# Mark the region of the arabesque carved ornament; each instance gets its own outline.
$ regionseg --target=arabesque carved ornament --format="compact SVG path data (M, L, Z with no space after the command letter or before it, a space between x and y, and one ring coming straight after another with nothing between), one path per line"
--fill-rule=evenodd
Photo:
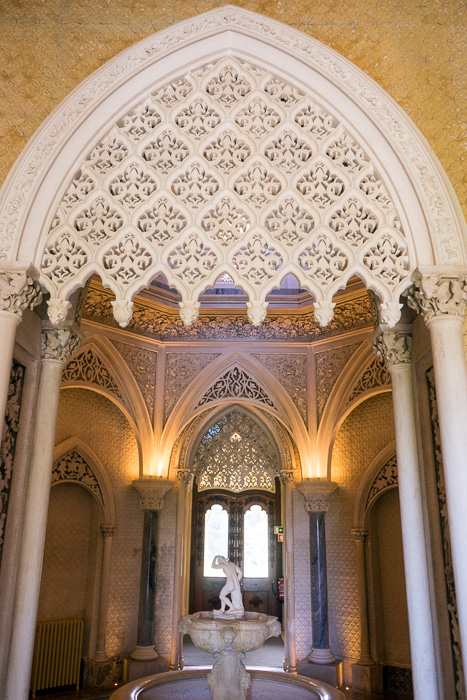
M396 455L392 455L381 468L376 475L369 489L365 507L366 511L378 495L384 490L398 485L398 480L397 459Z
M59 328L44 326L42 330L42 360L46 360L59 362L65 365L69 356L73 354L79 347L81 340L81 334L75 326Z
M21 265L6 265L0 264L0 313L5 312L16 315L19 323L23 312L27 308L31 309L42 300L42 293L38 278L38 272L31 266L26 267Z
M132 485L136 488L140 495L140 504L142 510L161 510L164 506L166 493L174 486L174 482L160 478L152 477L154 478L141 478L133 481Z
M298 483L296 487L299 492L303 495L305 502L305 510L310 513L327 512L330 506L330 496L338 487L337 483L329 481L317 479L307 479Z
M414 276L414 285L408 296L408 302L411 307L423 315L428 326L434 318L448 316L464 319L467 296L467 271L460 274L448 271L443 274L424 274L418 271Z
M51 485L61 482L75 481L80 483L93 492L99 502L103 505L103 497L100 485L93 470L86 460L77 450L73 449L61 457L54 463L51 478Z
M134 296L160 272L181 295L180 316L187 326L197 321L200 296L225 271L248 296L247 316L256 327L265 320L267 309L266 296L291 272L312 295L316 321L326 327L332 320L335 304L332 297L356 274L378 293L386 322L392 325L399 318L399 295L410 284L408 250L400 218L380 176L363 148L344 125L302 91L275 75L229 56L209 65L202 65L183 76L185 90L179 90L179 77L147 96L119 119L86 156L57 209L43 254L41 279L51 296L51 310L96 271L115 296L114 317L123 328L131 322Z
M389 369L401 365L409 365L412 361L412 334L410 330L403 330L396 328L397 329L385 330L376 337L373 344L374 349L378 356L384 360Z

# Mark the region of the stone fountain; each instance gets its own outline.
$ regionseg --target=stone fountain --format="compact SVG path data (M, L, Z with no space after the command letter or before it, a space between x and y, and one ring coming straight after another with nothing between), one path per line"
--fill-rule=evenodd
M212 692L212 700L246 700L246 693L251 683L250 675L243 664L245 653L260 648L268 638L280 635L281 627L276 617L266 615L261 613L244 612L240 583L242 573L240 568L223 556L217 555L212 562L212 568L222 568L226 576L226 582L219 595L222 609L211 612L200 612L182 617L179 623L179 631L190 636L196 647L214 654L215 662L206 680Z
M111 695L111 700L186 700L209 700L209 693L212 700L246 700L247 696L252 700L345 700L342 692L321 682L300 676L267 670L252 670L248 673L243 663L245 653L260 648L269 637L279 636L281 628L277 618L260 613L244 612L240 584L242 573L240 568L223 556L214 557L213 568L222 568L226 576L226 582L220 593L221 607L220 611L200 612L182 617L179 622L179 631L190 635L196 647L214 654L214 665L206 678L206 670L200 668L159 674L140 679L124 686Z

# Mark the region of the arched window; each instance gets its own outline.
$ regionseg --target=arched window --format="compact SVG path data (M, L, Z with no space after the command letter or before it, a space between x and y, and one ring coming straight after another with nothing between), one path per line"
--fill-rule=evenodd
M252 505L244 514L244 574L245 578L267 578L269 574L269 553L268 530L268 513L259 505Z
M219 504L214 504L210 509L205 512L204 535L204 540L203 573L204 577L219 577L224 575L218 570L213 569L211 565L213 560L216 555L222 555L228 558L229 519L228 512Z

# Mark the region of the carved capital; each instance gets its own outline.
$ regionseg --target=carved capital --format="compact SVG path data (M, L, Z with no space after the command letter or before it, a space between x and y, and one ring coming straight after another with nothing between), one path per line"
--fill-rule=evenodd
M460 274L454 271L441 274L423 274L418 270L414 276L414 286L408 296L408 304L418 312L424 315L427 326L433 318L447 316L463 318L467 299L467 275L464 271Z
M37 277L37 272L33 266L18 265L0 266L0 312L6 312L16 315L20 319L25 308L31 308L42 300L42 292Z
M388 368L400 365L409 365L412 360L411 354L412 344L412 335L409 329L401 327L390 330L385 330L377 335L373 342L373 346L376 354L384 360Z
M338 483L316 479L309 479L297 484L297 489L303 494L305 501L305 510L308 512L326 512L329 508L330 504L329 499L330 494L338 488Z
M351 531L352 536L355 541L365 541L368 535L368 530L366 529L356 528L352 528Z
M294 480L294 472L291 470L281 470L280 474L279 475L279 479L282 484L292 483Z
M177 480L181 481L186 484L190 482L192 474L189 469L178 469L176 475Z
M161 510L164 506L164 501L166 493L173 487L174 482L156 477L148 478L135 480L131 483L138 491L140 495L140 501L142 510Z
M81 335L76 326L58 328L46 325L44 325L42 331L42 360L50 360L66 364L68 357L76 351L81 341Z
M111 525L105 524L100 526L101 533L104 538L109 538L113 537L116 531L117 527L116 525Z

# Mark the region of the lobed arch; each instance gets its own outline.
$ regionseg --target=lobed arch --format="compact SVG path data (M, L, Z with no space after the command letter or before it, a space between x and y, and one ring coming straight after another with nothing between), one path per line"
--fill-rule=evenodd
M186 389L168 417L161 440L162 464L169 464L178 436L184 432L194 419L206 415L206 409L218 410L236 403L254 411L262 410L272 420L277 420L287 434L294 434L294 442L298 450L300 462L303 463L309 453L309 438L306 428L297 408L280 383L264 365L254 358L234 352L221 356L209 364ZM213 398L209 403L199 405L200 401L209 389L222 377L236 368L243 372L254 381L270 400L272 405L268 405L254 398L238 397Z
M126 362L108 338L92 335L86 338L77 351L68 361L63 374L61 389L83 388L103 395L118 407L126 417L134 433L138 446L140 457L140 473L150 473L153 456L153 432L147 406L136 381ZM80 373L76 371L75 376L68 377L68 369L72 363L85 354L88 350L92 352L109 374L112 384L100 382L97 374L96 381L87 381L80 377Z
M332 296L355 273L381 298L383 320L392 326L399 318L399 294L410 286L412 273L419 267L465 264L466 227L456 197L438 161L411 121L378 85L352 64L316 40L278 22L230 5L181 23L131 47L90 76L51 115L30 142L12 170L0 195L1 260L42 266L41 281L52 297L49 309L52 322L62 321L68 308L68 296L96 271L115 292L114 314L123 327L131 317L133 295L163 269L182 294L181 316L188 325L198 316L198 295L212 283L216 271L227 271L248 294L250 319L258 325L266 313L265 293L279 283L280 277L291 271L315 297L315 316L324 326L332 316ZM111 238L114 246L92 259L90 246L71 237L69 228L58 237L50 231L64 195L86 158L113 127L141 101L168 81L188 72L192 66L209 65L226 57L237 64L251 62L258 77L254 90L262 89L260 72L269 71L285 83L287 92L302 91L326 111L354 141L350 145L357 160L363 158L361 173L382 183L383 199L368 205L371 216L378 218L382 202L388 195L401 226L389 214L378 222L380 237L360 245L343 242L328 223L337 210L331 207L317 224L312 247L306 246L308 233L297 249L267 236L263 218L252 226L245 247L237 246L224 257L220 245L192 230L175 240L180 244L160 256L128 227ZM190 267L190 249L203 249L205 273L194 285L172 273L181 266ZM265 167L271 167L266 151L260 149L242 176L257 184ZM117 283L109 271L121 265L125 255L139 271L133 285L126 281ZM285 179L277 168L269 180L286 195L289 187L302 205L294 177ZM261 252L264 283L255 284L256 267L250 277L239 274L239 261L246 267ZM343 168L331 176L341 178L344 188L355 195L360 184L347 178ZM275 109L279 115L288 97L280 92L275 95ZM332 166L324 153L321 171ZM115 211L125 214L118 202L112 200ZM236 185L229 180L226 191L231 194ZM56 260L68 258L68 268ZM183 262L171 264L171 256ZM273 137L281 140L277 128Z

